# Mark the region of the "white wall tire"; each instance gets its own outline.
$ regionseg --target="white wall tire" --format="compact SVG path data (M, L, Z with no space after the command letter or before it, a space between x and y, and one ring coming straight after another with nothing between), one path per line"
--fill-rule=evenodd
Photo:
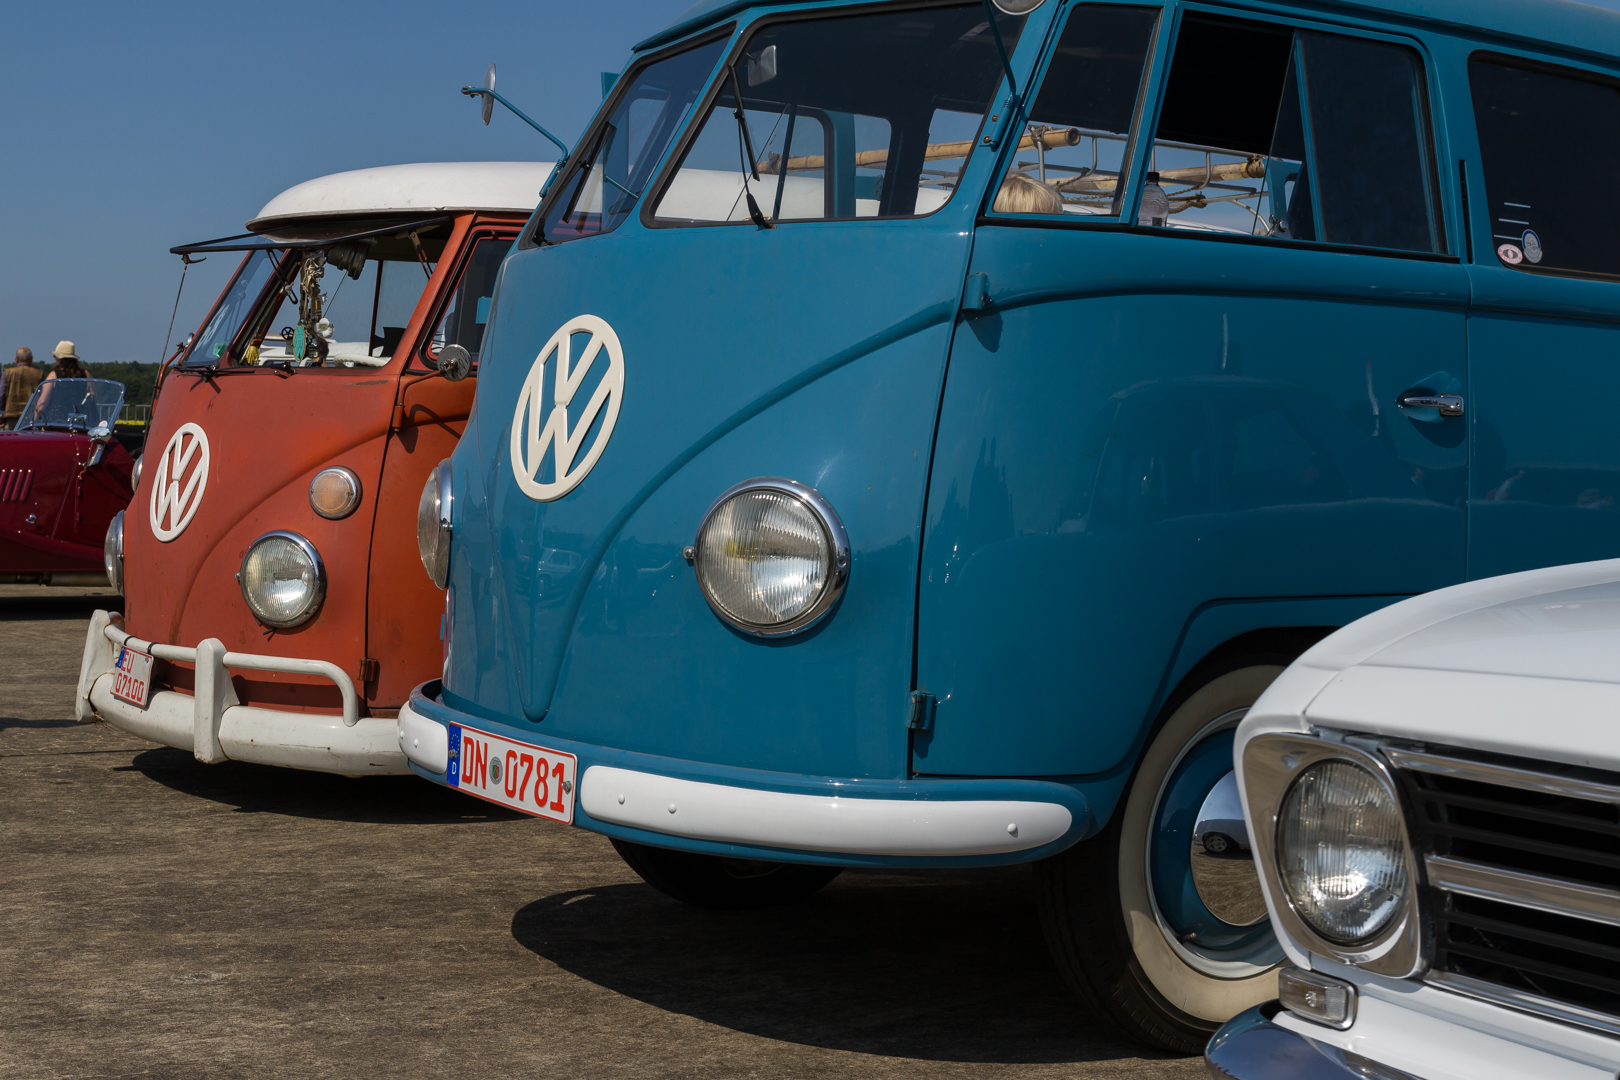
M1243 667L1212 678L1187 697L1158 728L1140 761L1130 787L1103 833L1036 867L1038 903L1054 959L1079 997L1134 1038L1170 1052L1195 1054L1222 1023L1253 1005L1276 997L1278 949L1254 947L1227 960L1195 955L1175 943L1155 905L1148 864L1150 834L1161 790L1183 753L1216 726L1233 724L1283 669L1270 664Z

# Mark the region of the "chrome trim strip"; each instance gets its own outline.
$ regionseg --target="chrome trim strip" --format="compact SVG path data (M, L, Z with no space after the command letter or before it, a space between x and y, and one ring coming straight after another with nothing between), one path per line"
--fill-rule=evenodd
M1395 768L1455 777L1461 779L1620 805L1620 785L1610 785L1508 766L1492 764L1400 748L1384 743L1379 749Z
M1437 988L1555 1021L1598 1031L1610 1035L1620 1036L1620 1017L1585 1009L1579 1006L1555 1001L1468 976L1434 970L1426 976L1425 983Z
M1620 926L1620 891L1493 866L1473 861L1431 854L1425 856L1425 867L1431 885L1445 891L1573 918Z

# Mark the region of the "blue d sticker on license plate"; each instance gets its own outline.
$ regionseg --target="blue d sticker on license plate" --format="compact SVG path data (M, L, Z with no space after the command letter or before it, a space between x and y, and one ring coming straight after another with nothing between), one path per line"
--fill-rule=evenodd
M115 666L115 679L112 689L113 696L141 708L146 708L150 694L151 673L153 657L126 647L120 650Z
M479 731L453 723L449 725L450 759L447 774L448 785L488 800L526 813L572 824L578 758L571 754Z

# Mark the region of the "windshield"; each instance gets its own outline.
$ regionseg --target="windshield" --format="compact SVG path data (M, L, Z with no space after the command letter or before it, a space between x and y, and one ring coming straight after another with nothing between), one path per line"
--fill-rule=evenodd
M612 231L629 216L669 143L682 124L723 51L725 39L717 39L643 66L620 84L626 88L616 98L613 109L570 165L570 170L549 201L535 240L551 244Z
M96 379L48 379L40 384L28 402L15 430L67 430L88 432L100 428L104 434L110 431L120 412L124 395L124 385L118 382Z
M288 366L378 367L392 359L443 248L449 227L440 227L337 244L330 247L251 251L182 362L189 367Z
M980 3L950 7L773 23L754 34L724 79L699 132L658 203L657 219L670 224L744 222L755 216L784 221L913 216L933 212L950 200L1004 70L993 30ZM1024 18L998 15L996 27L1009 50L1015 47ZM744 122L737 120L737 93L741 93Z

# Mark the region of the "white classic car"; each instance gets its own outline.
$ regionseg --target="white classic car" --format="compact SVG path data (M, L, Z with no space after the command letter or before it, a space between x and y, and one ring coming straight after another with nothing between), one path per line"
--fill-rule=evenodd
M1531 571L1447 588L1390 606L1328 636L1289 667L1251 708L1237 731L1234 753L1254 854L1274 927L1294 966L1281 970L1278 1001L1244 1012L1217 1032L1205 1053L1213 1075L1255 1080L1276 1078L1470 1080L1491 1077L1614 1079L1620 1068L1620 559Z

